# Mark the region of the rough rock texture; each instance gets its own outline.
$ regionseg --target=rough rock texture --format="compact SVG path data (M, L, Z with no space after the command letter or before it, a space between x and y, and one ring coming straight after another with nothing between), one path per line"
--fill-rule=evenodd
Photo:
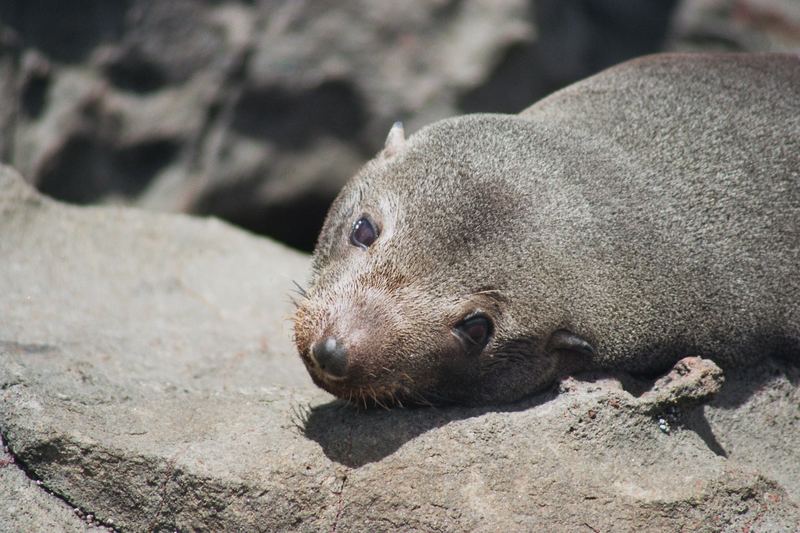
M795 0L683 0L674 15L666 47L671 50L696 51L700 50L739 51L789 51L800 52L800 3Z
M800 369L775 360L728 377L713 403L694 408L674 396L692 382L710 394L720 385L713 367L693 358L647 395L648 384L598 375L565 380L558 390L503 408L383 410L362 411L331 401L329 396L313 387L291 345L288 327L290 280L306 278L307 259L280 246L233 229L220 222L110 208L69 208L36 195L6 168L0 174L0 431L16 462L46 488L100 522L124 530L532 530L608 530L792 531L800 521L800 453L796 446L800 424ZM23 529L13 512L17 499L0 499L0 519L13 521L7 529ZM0 468L0 494L13 494L24 481L13 480ZM56 510L44 518L66 529L74 527L74 517ZM44 504L64 508L54 497Z
M16 465L13 457L3 446L2 438L0 438L0 471L0 531L60 531L69 533L87 531L108 531L105 527L95 526L92 515L86 516L80 511L70 507L64 502L46 491L39 480L35 481L26 476L25 472Z
M345 180L380 147L391 123L403 118L409 132L434 120L468 111L519 111L551 90L627 58L659 49L675 0L648 0L624 6L613 0L587 3L583 0L419 0L391 3L365 0L262 2L173 0L83 1L80 9L59 0L6 0L0 4L0 160L15 164L32 183L51 196L74 203L127 202L154 209L213 214L310 250L328 205Z

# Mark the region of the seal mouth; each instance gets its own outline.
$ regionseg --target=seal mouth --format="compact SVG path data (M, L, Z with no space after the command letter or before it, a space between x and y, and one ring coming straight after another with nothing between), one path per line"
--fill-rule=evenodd
M346 396L337 394L338 397L357 407L362 407L366 409L373 407L380 407L388 410L394 407L403 407L415 405L399 388L383 388L379 389L372 387L363 388L349 389Z
M354 406L366 408L375 407L380 407L387 409L394 407L403 407L420 404L419 400L415 401L412 391L400 384L386 385L353 386L348 384L346 379L332 379L318 374L314 377L320 378L317 383L328 392Z
M342 400L356 407L365 408L380 407L388 410L393 407L430 406L435 405L425 395L417 392L409 384L413 382L410 377L406 376L407 379L385 384L377 384L373 382L368 385L357 382L357 378L350 376L341 377L329 375L321 369L307 352L302 352L301 357L307 368L312 379L316 385Z

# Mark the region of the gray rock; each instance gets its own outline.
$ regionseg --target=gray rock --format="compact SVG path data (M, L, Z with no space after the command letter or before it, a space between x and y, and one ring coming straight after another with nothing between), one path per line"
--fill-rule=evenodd
M670 372L661 377L652 384L649 389L640 395L641 405L650 413L655 413L671 408L683 408L706 403L719 393L724 382L723 372L713 361L697 357L685 357L676 363Z
M685 51L711 50L749 52L771 51L800 52L800 3L795 0L683 0L674 15L666 45L668 50Z
M46 492L40 481L31 479L15 464L13 456L4 449L0 449L0 528L4 531L59 531L63 532L106 531L108 529L94 525L91 514L87 517L80 509L74 509L55 496ZM2 438L0 438L0 448L4 448Z
M215 221L113 208L75 208L39 197L10 169L1 170L0 181L0 429L15 461L63 499L104 524L127 530L532 530L725 530L792 531L800 521L797 437L800 371L776 360L727 378L713 403L651 413L653 400L630 393L614 377L600 375L566 379L556 391L508 407L362 411L336 402L312 385L291 345L289 326L291 279L306 279L308 258ZM659 384L657 397L686 384L679 378ZM17 499L0 501L0 518L8 516ZM659 429L659 417L669 422L669 432Z

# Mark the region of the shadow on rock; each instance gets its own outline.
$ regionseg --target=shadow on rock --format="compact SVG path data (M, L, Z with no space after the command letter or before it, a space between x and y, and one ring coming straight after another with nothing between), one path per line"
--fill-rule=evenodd
M714 433L705 413L703 408L698 408L692 410L685 414L683 421L685 427L695 432L698 436L715 455L727 458L729 453L723 447L718 438Z
M333 461L349 467L359 467L369 463L379 461L393 453L410 440L430 430L445 426L450 423L483 415L492 412L508 412L521 411L541 405L555 397L555 392L547 392L514 404L495 406L471 407L433 407L399 408L388 410L374 408L365 410L337 400L295 413L295 421L306 437L320 444L326 456Z
M384 459L407 442L424 433L451 423L495 412L515 412L534 408L554 399L559 394L569 394L587 384L605 389L609 396L626 398L623 403L628 404L630 416L644 416L661 418L696 432L714 454L728 456L705 417L703 406L710 405L724 409L734 409L747 401L751 396L768 387L776 379L786 379L794 386L800 385L800 367L787 361L767 359L757 365L740 369L727 369L724 382L716 381L721 387L709 387L704 365L688 369L679 362L672 372L653 381L610 373L589 373L566 379L551 390L514 404L478 407L425 407L385 410L376 408L364 410L338 400L294 412L295 422L304 435L319 444L329 459L349 467L357 467Z
M794 387L800 386L800 360L792 362L788 359L768 357L755 365L742 367L734 369L729 368L725 370L726 384L710 405L722 409L734 409L745 403L754 395L766 389L774 387L776 381L785 380Z

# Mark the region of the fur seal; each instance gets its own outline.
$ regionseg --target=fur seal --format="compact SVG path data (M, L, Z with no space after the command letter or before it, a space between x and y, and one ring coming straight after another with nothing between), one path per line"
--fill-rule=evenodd
M649 374L661 373L685 355L703 355L723 366L745 365L771 353L800 361L800 56L785 54L665 54L629 61L555 93L517 115L476 114L438 121L406 139L399 124L391 130L384 150L346 185L331 207L314 252L312 280L295 314L295 342L315 383L337 396L356 402L489 404L516 400L548 386L562 373L591 368L610 368Z

